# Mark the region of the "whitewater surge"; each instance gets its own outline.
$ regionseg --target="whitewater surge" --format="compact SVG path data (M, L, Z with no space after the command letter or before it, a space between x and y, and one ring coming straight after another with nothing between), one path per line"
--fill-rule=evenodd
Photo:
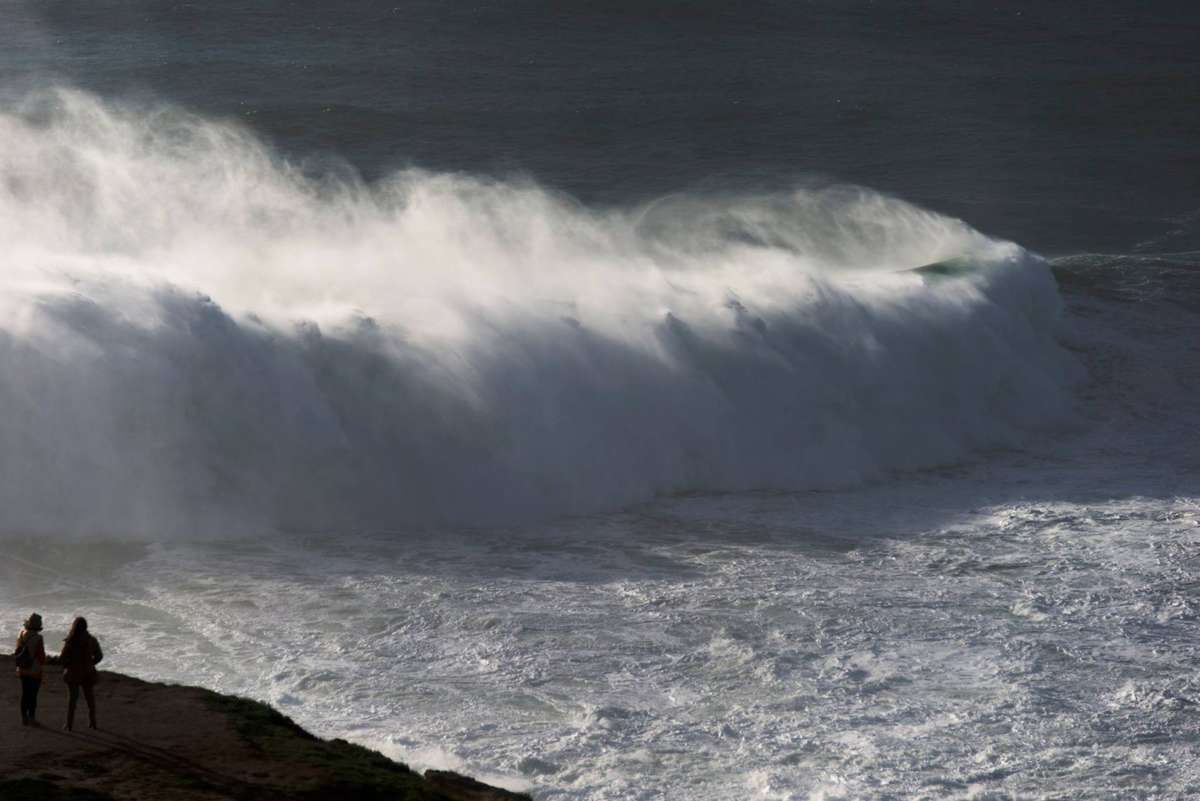
M243 127L171 110L121 107L75 91L34 95L0 113L0 493L6 534L48 532L151 537L220 535L296 527L377 527L429 521L495 524L616 508L657 494L696 490L832 488L962 459L976 449L1019 446L1029 433L1069 421L1082 368L1058 343L1062 303L1046 262L1012 244L992 241L963 224L863 190L827 187L734 196L683 194L634 208L590 209L531 184L407 170L368 185L345 165L289 163ZM939 278L910 268L965 256L973 268Z

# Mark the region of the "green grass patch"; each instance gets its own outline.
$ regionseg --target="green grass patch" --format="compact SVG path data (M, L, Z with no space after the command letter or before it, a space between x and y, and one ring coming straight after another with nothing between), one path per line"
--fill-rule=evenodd
M288 717L268 705L248 699L214 694L207 699L212 707L225 714L241 737L251 743L263 747L263 743L274 739L296 737L317 742L317 738L302 728Z
M225 715L241 738L274 760L318 770L320 776L314 784L288 793L290 797L305 801L334 798L353 798L357 801L381 801L397 799L424 799L444 801L448 796L434 788L406 765L395 762L372 750L341 740L323 741L303 729L288 717L267 705L251 700L213 694L208 700L211 706Z

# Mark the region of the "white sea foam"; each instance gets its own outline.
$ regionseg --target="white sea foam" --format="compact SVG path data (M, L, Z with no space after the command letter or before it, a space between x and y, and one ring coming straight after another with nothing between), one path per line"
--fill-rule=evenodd
M847 486L903 470L953 462L980 448L1017 445L1028 432L1067 420L1081 370L1056 341L1061 303L1046 263L1013 245L989 240L960 223L866 191L834 187L741 197L679 196L634 208L595 211L528 184L408 171L367 187L346 168L311 176L239 127L174 111L123 108L77 92L36 94L0 115L0 499L7 533L47 531L147 537L425 521L498 522L615 508L662 492ZM933 281L906 269L958 255L974 261L972 273Z
M112 669L262 698L323 736L347 737L419 767L449 767L553 799L940 798L1055 796L1154 798L1187 796L1198 777L1192 754L1198 740L1194 579L1196 498L1137 497L1161 486L1150 471L1130 472L1114 486L1094 441L1063 461L1014 452L964 468L923 473L844 492L723 495L662 499L622 514L489 532L445 527L404 537L354 534L136 546L0 542L0 618L18 622L34 598L53 636L62 636L73 613L86 611Z

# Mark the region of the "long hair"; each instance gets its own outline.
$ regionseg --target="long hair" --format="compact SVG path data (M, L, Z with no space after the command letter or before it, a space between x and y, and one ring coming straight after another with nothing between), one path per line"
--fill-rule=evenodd
M70 644L83 643L87 641L88 635L88 627L87 620L83 617L76 617L73 622L67 635L63 642Z

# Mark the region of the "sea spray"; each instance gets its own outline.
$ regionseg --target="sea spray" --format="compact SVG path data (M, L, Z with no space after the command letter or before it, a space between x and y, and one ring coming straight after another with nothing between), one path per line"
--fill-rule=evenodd
M0 115L0 495L7 534L68 531L109 536L224 536L273 528L376 527L423 521L498 523L604 510L673 491L843 487L899 471L953 462L980 448L1018 445L1026 434L1068 418L1081 369L1056 340L1061 303L1046 263L1014 245L990 240L958 222L864 190L833 186L743 196L677 195L635 208L594 210L533 185L407 170L367 186L347 168L318 173L284 159L240 126L167 109L124 108L74 91L33 94ZM910 268L953 257L969 259L971 271L939 279Z

